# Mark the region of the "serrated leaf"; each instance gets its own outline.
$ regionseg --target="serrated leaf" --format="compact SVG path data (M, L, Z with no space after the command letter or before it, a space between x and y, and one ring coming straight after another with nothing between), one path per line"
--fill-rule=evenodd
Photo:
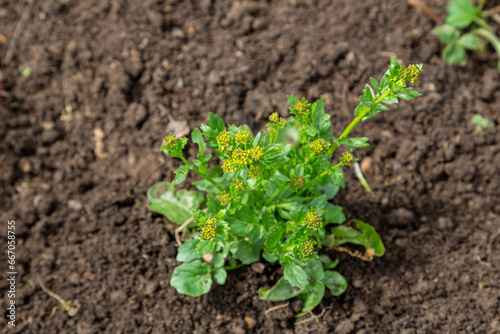
M304 289L308 284L307 275L303 269L297 265L293 263L289 263L285 265L284 274L284 278L289 282L291 286L299 287L300 289Z
M214 239L210 239L212 240L200 240L196 247L196 250L199 254L204 255L208 253L214 253L217 243Z
M342 206L334 205L330 203L329 202L326 208L326 212L324 218L325 225L329 223L342 224L346 219L345 215L344 215Z
M470 25L474 20L477 14L477 9L475 5L469 0L454 0L448 5L447 9L449 14L446 19L446 23L454 27L459 28L464 28Z
M190 169L188 165L182 165L174 171L175 175L176 175L174 181L171 183L175 185L182 183L185 180Z
M214 131L216 135L219 135L217 134L226 130L226 127L224 121L219 116L215 114L210 112L208 121L210 128Z
M484 41L479 37L478 36L471 33L469 33L462 35L459 39L459 43L464 47L471 50L478 50L482 49L485 45Z
M254 225L249 235L249 240L248 238L249 243L253 244L255 243L264 237L265 230L264 226L260 225Z
M306 314L312 310L320 303L323 298L325 290L325 286L323 282L317 281L311 285L303 292L297 297L302 300L303 304L301 309L294 317L300 317Z
M467 60L467 57L465 49L457 43L455 42L451 42L453 43L448 44L443 51L443 52L442 56L446 63L453 64L458 63L465 64Z
M174 186L167 182L160 182L149 189L147 193L148 206L149 210L159 213L167 217L171 221L178 224L182 224L192 216L192 211L200 208L206 198L203 195L195 191L191 191L181 190L174 194Z
M438 37L442 42L447 44L452 42L460 36L460 31L458 30L454 27L450 25L443 25L433 29L433 31Z
M291 95L287 95L288 102L291 108L292 106L293 108L293 104L294 105L298 102L298 98L295 96Z
M378 92L380 87L380 86L376 79L372 77L371 76L370 81L374 89Z
M189 262L195 259L199 259L203 256L196 251L196 246L198 245L199 241L199 240L190 239L186 241L178 248L177 256L176 257L176 261L181 262Z
M284 278L280 278L276 284L270 289L260 288L258 291L259 297L264 300L276 302L277 301L281 301L290 299L295 297L299 295L303 290L296 287L292 287L288 281Z
M209 292L212 285L211 269L208 264L200 260L196 260L191 262L185 263L175 268L170 281L170 285L176 289L178 293L184 294L192 297L196 297Z
M204 153L206 148L206 144L200 131L198 128L195 128L192 132L191 137L193 142L199 145L198 160L199 158L200 160Z
M375 106L375 102L374 104L373 99L369 99L369 98L363 95L359 97L359 99L361 102L361 103L370 108L374 107Z
M327 202L327 198L326 195L322 195L317 197L310 202L310 206L313 207L314 207L319 211L323 210L325 207Z
M281 239L283 234L283 230L281 226L277 225L275 225L270 229L266 236L266 249L271 251L274 250L279 243Z
M214 277L213 277L216 283L217 283L220 285L224 285L227 279L227 277L228 275L226 270L222 268L218 268L214 273Z
M345 176L343 171L341 167L338 167L330 173L331 177L332 180L334 184L339 186L343 188L345 187Z
M343 276L339 273L335 271L325 271L323 280L322 281L328 289L329 289L333 296L338 296L340 295L346 290L347 286L347 282Z

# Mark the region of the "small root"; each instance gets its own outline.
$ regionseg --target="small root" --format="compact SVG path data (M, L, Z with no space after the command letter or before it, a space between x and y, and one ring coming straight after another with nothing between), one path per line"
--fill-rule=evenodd
M80 304L77 300L71 301L72 300L67 301L62 298L62 297L46 288L43 282L38 277L38 282L43 291L47 293L50 296L54 298L61 303L61 304L63 308L68 314L71 317L75 316L79 310L81 305Z
M289 302L286 302L288 303L278 305L271 308L265 311L265 315L268 320L271 321L273 320L268 316L268 314L269 312L285 307L289 306Z

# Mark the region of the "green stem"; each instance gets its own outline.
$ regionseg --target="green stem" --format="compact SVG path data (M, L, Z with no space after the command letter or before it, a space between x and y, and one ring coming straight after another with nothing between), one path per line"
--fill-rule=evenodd
M500 41L499 39L494 33L487 29L480 28L475 31L475 33L483 37L489 41L495 49L500 58Z
M475 23L482 28L492 33L492 29L491 28L482 18L478 17L477 16L474 20Z
M338 139L345 139L359 122L367 115L370 110L370 108L369 107L365 107L358 115L347 127ZM383 95L375 99L374 100L375 105L376 104L380 103L383 99L390 95L391 91L393 90L387 90ZM326 154L327 155L331 158L336 149L337 149L339 145L336 141L331 147Z
M268 206L275 198L283 192L289 188L286 187L284 187L282 188L270 197L264 204L264 206Z
M334 170L338 167L343 165L342 163L338 163L330 169L328 169L324 171L320 174L316 176L313 180L309 181L299 192L297 192L296 196L300 196L302 194L307 190L309 186L316 184L320 179L327 175L330 171Z
M216 182L206 174L202 172L198 169L194 168L192 170L197 174L204 178L214 185L218 190L222 190ZM180 156L179 158L183 161L184 164L188 166L192 166L192 164L190 164L184 156Z
M477 15L479 16L481 14L483 6L484 6L484 0L478 0L477 9Z
M226 270L231 270L239 268L245 266L245 264L238 264L234 266L227 266L221 267Z

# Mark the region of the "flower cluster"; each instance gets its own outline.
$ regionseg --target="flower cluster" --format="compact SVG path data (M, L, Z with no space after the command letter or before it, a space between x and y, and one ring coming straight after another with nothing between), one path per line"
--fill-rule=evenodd
M354 159L351 153L347 151L343 153L343 154L340 158L340 162L343 164L348 166L351 165Z
M286 119L284 118L279 117L279 115L276 111L275 113L271 114L269 118L269 120L273 122L278 125L279 128L284 128L286 124Z
M235 137L236 141L244 145L247 145L249 142L251 138L251 134L248 132L243 130L239 130L235 135Z
M316 210L312 209L310 209L306 214L305 221L307 222L308 228L312 229L313 230L317 230L322 227L321 219L319 215Z
M300 255L301 259L305 260L306 259L312 254L314 246L316 243L316 242L310 239L308 239L300 245Z
M292 108L300 115L305 116L303 117L308 117L310 113L310 104L304 98L301 100L294 104Z
M216 196L219 201L225 206L226 206L230 203L232 199L230 195L225 190L221 193L220 193Z
M217 137L217 142L219 146L219 150L224 153L226 153L226 154L230 152L230 146L231 140L230 133L227 131L223 131L222 133L221 131Z
M178 140L171 134L165 137L165 141L167 148L172 149L176 147Z
M297 188L302 188L304 185L304 178L305 177L302 176L298 177L293 180L292 181L292 185Z
M252 163L249 150L244 150L238 149L233 151L231 159L233 164L238 165L236 166L241 167Z
M308 147L314 152L318 154L323 152L324 151L328 150L331 144L322 138L319 139L315 140L312 142L308 144Z
M245 188L244 184L243 183L240 179L237 179L233 181L232 186L236 189L240 191L244 190Z
M251 157L254 161L258 161L261 160L264 154L263 148L259 146L255 146L255 147L249 150L250 155Z
M412 64L407 67L403 67L401 70L400 76L407 81L411 81L410 82L415 85L418 85L420 75L421 71L416 65Z
M248 174L250 178L256 178L260 176L261 174L261 172L258 166L254 165L249 168Z
M202 229L199 236L201 240L210 240L214 238L217 230L217 221L214 217L209 217L205 225Z

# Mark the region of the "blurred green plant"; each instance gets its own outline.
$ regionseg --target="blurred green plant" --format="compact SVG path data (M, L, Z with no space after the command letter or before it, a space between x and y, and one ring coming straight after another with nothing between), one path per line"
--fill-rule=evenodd
M477 132L481 132L489 127L494 127L495 125L495 123L483 117L479 114L476 114L472 117L471 122L471 123L475 125L475 129Z
M491 15L490 10L483 10L485 0L479 0L476 6L471 0L452 0L447 7L448 15L445 21L446 24L435 28L433 31L443 43L447 44L442 54L443 59L450 64L460 64L464 65L467 61L467 55L466 50L479 51L484 51L488 42L492 45L500 58L500 41L486 21ZM497 67L500 73L500 60Z
M148 193L149 209L162 214L175 223L182 224L176 231L176 237L180 245L176 259L183 263L174 270L170 284L180 293L192 296L199 296L210 291L213 281L221 285L225 284L229 270L253 263L263 258L269 262L278 262L283 268L283 276L272 288L260 288L259 295L263 300L276 301L298 298L304 302L302 308L296 316L302 316L318 305L327 289L336 297L347 289L347 282L341 274L334 270L338 262L316 252L325 246L367 260L384 255L385 249L380 237L372 226L359 220L346 221L342 206L329 203L345 185L344 168L358 161L351 154L353 148L365 148L369 146L367 137L347 138L357 123L373 117L401 99L410 100L421 95L406 83L417 84L423 65L402 66L393 58L389 68L380 81L370 78L372 86L367 85L354 112L355 118L338 137L334 137L329 114L325 113L323 99L312 103L303 98L288 96L291 116L285 119L274 113L270 116L266 131L253 135L247 127L228 125L218 116L210 112L207 124L193 130L191 138L199 147L197 157L189 162L182 153L188 138L178 139L171 135L165 137L165 144L161 149L184 163L175 172L174 184L181 184L191 170L203 178L192 183L201 192L181 190L175 193L173 186L164 182L154 185ZM338 146L345 146L346 150L336 161L330 162ZM189 231L191 225L192 238L182 243L178 233ZM364 253L343 247L349 243L359 245L365 249ZM219 165L208 167L213 154L207 152L208 147L220 161Z

